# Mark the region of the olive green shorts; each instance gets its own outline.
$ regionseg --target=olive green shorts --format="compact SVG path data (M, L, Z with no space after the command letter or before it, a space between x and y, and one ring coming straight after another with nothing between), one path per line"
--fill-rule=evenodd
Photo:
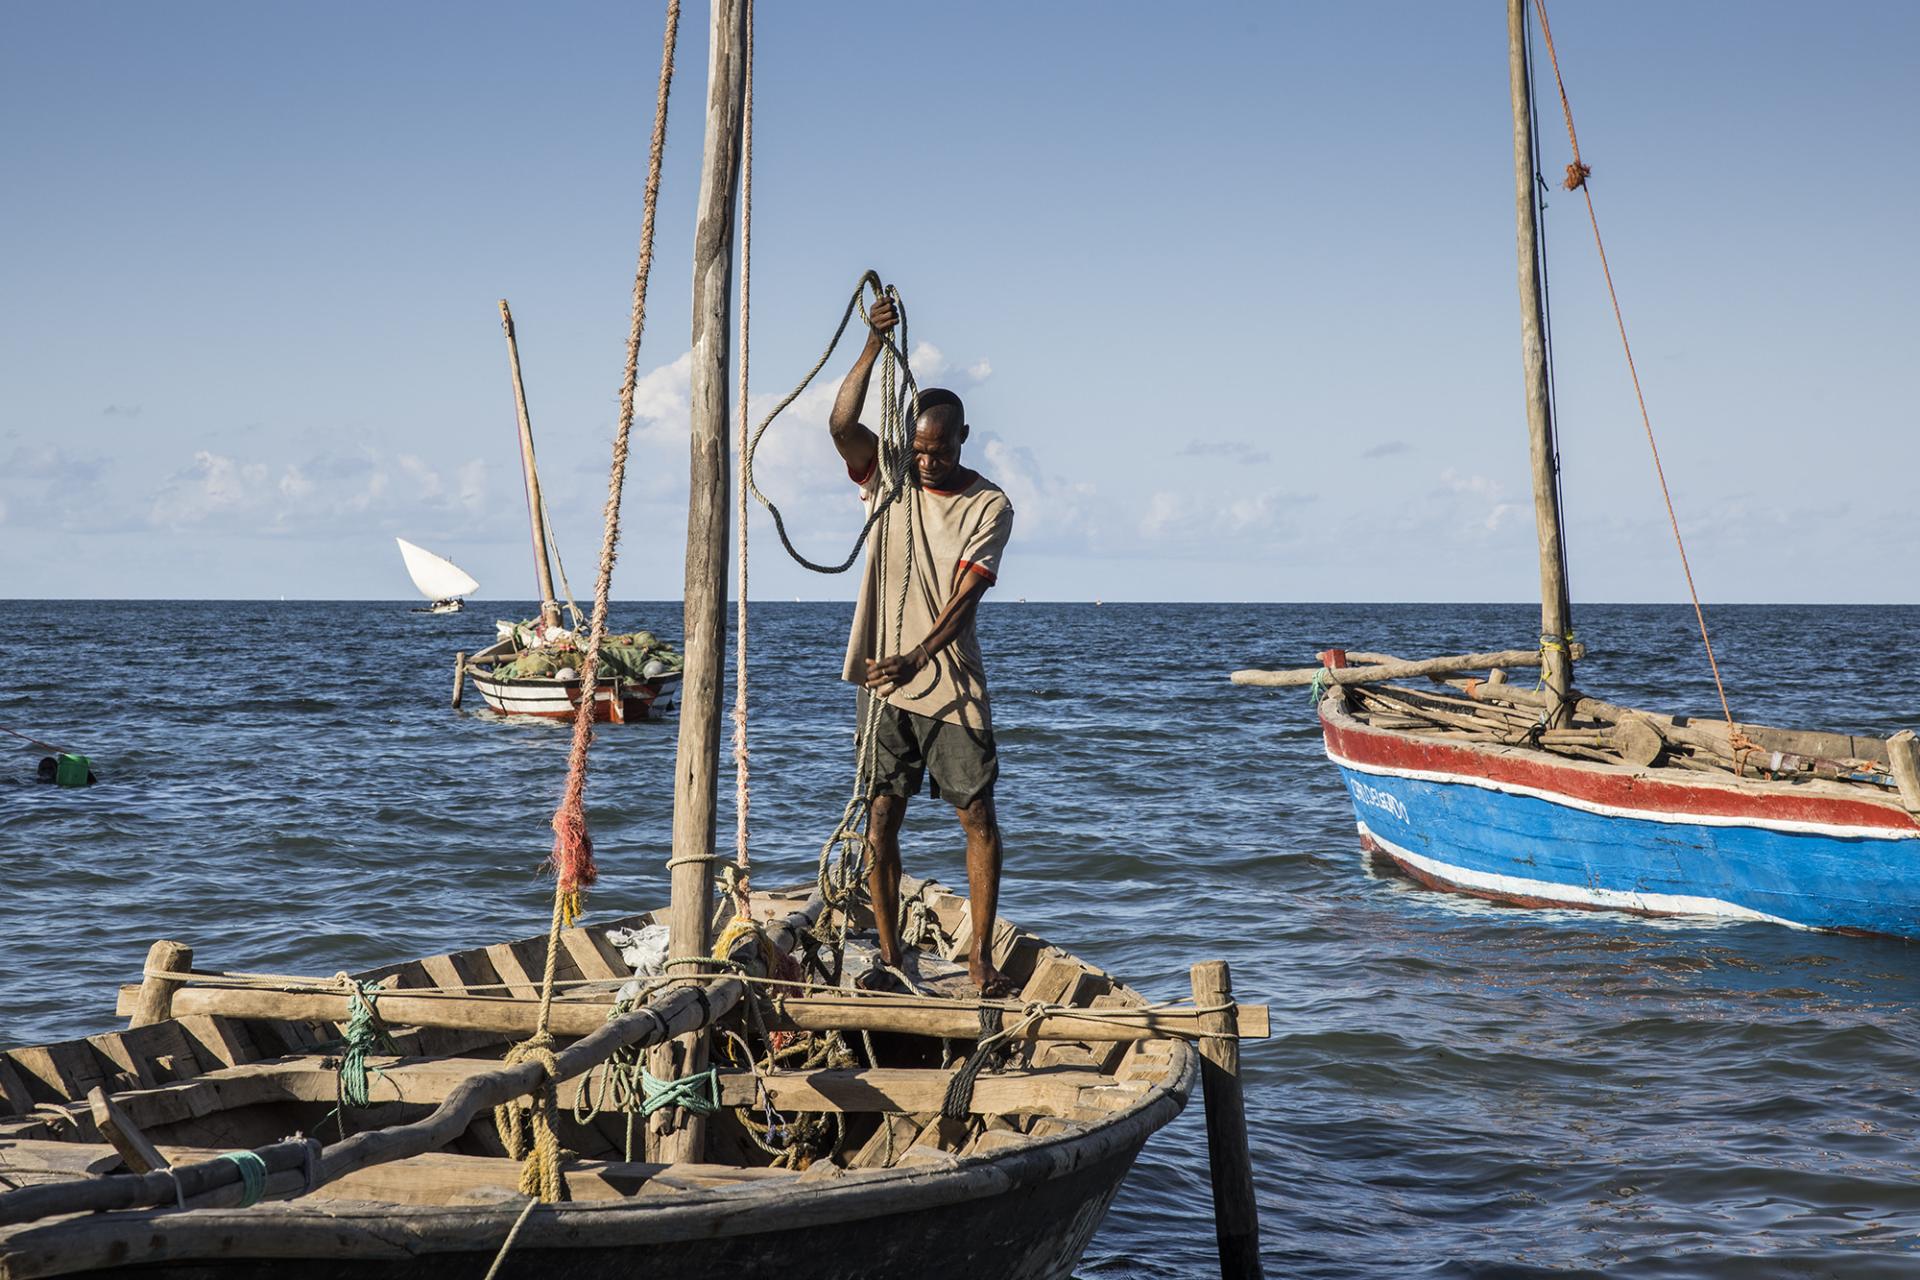
M982 796L990 796L998 774L997 750L991 731L974 731L961 724L923 717L882 702L876 727L874 776L870 794L909 797L919 793L924 775L931 776L931 796L963 809ZM869 694L860 689L860 723L864 725Z

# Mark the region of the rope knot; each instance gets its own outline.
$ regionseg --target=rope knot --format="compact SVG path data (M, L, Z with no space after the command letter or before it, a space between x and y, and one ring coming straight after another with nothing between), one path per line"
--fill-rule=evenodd
M1579 189L1585 186L1587 178L1591 175L1591 167L1579 161L1575 160L1567 165L1565 179L1563 184L1565 189L1571 191Z
M539 1062L547 1079L527 1098L515 1098L495 1109L495 1124L510 1158L524 1160L520 1189L522 1193L542 1201L557 1202L570 1198L560 1168L562 1152L554 1125L559 1071L551 1034L543 1030L524 1042L514 1045L504 1057L504 1065L510 1067L528 1061Z
M580 790L571 785L552 819L555 840L549 861L556 877L557 889L563 900L562 923L569 926L579 917L584 890L597 882L597 870L593 858L593 848Z

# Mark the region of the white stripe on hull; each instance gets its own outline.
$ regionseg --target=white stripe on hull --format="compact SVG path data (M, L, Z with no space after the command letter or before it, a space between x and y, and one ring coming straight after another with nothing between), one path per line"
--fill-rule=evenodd
M1327 748L1328 759L1340 767L1367 774L1420 781L1466 785L1497 792L1530 797L1601 816L1686 825L1757 828L1796 834L1816 834L1840 839L1895 840L1920 838L1920 828L1860 827L1787 819L1687 813L1662 809L1632 809L1585 800L1560 792L1458 772L1409 769L1353 760Z
M1709 916L1767 922L1798 928L1809 926L1718 899L1701 896L1620 891L1530 879L1464 868L1423 856L1383 839L1362 821L1356 824L1362 837L1394 858L1443 883L1496 898L1559 903L1571 907L1618 909L1643 914Z
M569 718L574 714L575 704L572 694L578 694L578 682L538 681L499 681L486 677L472 672L475 686L491 709L504 714L541 716L551 718ZM676 706L680 681L676 678L665 683L648 707L648 717L656 717ZM613 697L612 686L601 684L595 687L594 700L598 706L609 706ZM630 684L622 684L623 694L629 702L641 701Z

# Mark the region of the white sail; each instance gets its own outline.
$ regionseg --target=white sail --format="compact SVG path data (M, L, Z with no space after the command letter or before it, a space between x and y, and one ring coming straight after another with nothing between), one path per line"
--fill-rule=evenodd
M403 539L396 538L408 572L418 590L428 599L436 600L467 595L478 589L478 582L451 562Z

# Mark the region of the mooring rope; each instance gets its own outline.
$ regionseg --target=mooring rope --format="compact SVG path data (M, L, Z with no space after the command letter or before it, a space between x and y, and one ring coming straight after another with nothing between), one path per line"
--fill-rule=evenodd
M1573 157L1567 168L1564 185L1567 190L1579 190L1584 197L1600 261L1647 438L1711 672L1729 732L1729 750L1734 753L1735 773L1741 772L1741 750L1744 739L1733 718L1688 559L1643 392L1631 350L1621 308L1602 239L1588 181L1592 171L1581 158L1573 116L1548 21L1544 0L1534 0L1542 36L1554 73Z
M644 196L641 238L633 292L630 324L604 516L604 531L588 640L580 665L580 692L574 722L565 791L551 823L556 834L552 857L557 889L564 899L563 918L568 925L579 916L584 891L597 880L583 797L592 724L599 653L605 633L612 571L617 557L621 502L635 403L639 355L643 338L680 3L669 0Z
M643 206L643 217L626 356L604 518L604 529L589 637L580 667L580 698L575 715L565 791L551 823L556 837L550 861L555 873L554 900L535 1033L506 1054L508 1066L527 1059L540 1062L548 1077L525 1106L517 1099L496 1111L496 1121L510 1156L526 1156L521 1185L524 1193L549 1202L566 1198L566 1188L560 1171L561 1151L553 1125L558 1071L550 1025L562 929L579 917L585 891L597 879L584 807L584 786L592 726L597 662L606 627L611 578L619 540L619 516L634 408L639 354L643 333L680 6L679 0L668 0ZM532 1143L522 1146L522 1111L530 1123Z

